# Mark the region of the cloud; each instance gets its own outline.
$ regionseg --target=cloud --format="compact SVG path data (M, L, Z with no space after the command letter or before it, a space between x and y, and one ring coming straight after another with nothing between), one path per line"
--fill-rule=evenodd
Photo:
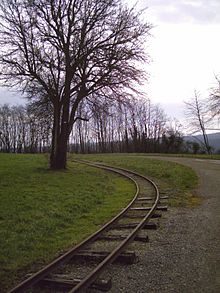
M169 23L180 23L203 24L220 24L220 1L218 0L167 0L166 1L162 0L139 0L139 5L142 7L148 7L147 14L152 16L153 20L158 22Z

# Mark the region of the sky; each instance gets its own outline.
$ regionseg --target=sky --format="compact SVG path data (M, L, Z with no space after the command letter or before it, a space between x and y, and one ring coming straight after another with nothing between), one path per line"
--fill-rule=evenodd
M187 101L194 96L194 90L200 91L202 97L208 97L210 88L215 85L215 75L220 75L220 0L139 0L137 6L141 8L148 7L145 13L146 19L153 24L153 28L151 31L152 37L148 40L147 47L151 60L150 64L145 67L150 76L148 83L143 87L152 101L159 104L164 108L166 113L172 117L176 117L180 119L184 118L184 105L183 101ZM130 0L129 3L137 3Z
M146 44L146 50L150 56L151 62L145 66L146 70L149 74L149 79L143 87L143 90L154 103L159 103L165 110L168 115L180 119L184 118L184 103L182 102L192 98L195 90L199 91L203 97L208 96L208 91L215 83L214 75L220 75L220 0L138 0L122 0L128 2L128 5L134 5L137 1L137 8L147 8L145 14L146 20L152 24L151 36ZM0 104L6 103L13 104L24 103L23 99L19 99L16 93L11 93L6 89L0 88Z

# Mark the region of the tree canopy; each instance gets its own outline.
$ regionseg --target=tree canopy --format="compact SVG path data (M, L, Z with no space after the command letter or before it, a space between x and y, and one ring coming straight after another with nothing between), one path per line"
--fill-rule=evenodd
M135 89L135 84L140 83L146 75L138 63L147 61L144 44L148 36L151 25L142 19L142 13L122 5L121 0L2 0L0 6L0 42L1 46L0 61L1 78L6 85L19 87L29 99L38 103L50 105L53 117L52 145L50 162L51 168L61 169L66 167L66 156L68 140L73 126L77 119L83 119L83 117L76 117L77 110L82 101L93 104L104 97L113 101L125 101Z

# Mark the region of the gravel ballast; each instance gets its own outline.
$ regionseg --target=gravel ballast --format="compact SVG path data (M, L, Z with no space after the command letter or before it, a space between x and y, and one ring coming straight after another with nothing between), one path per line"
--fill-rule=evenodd
M133 293L160 292L191 293L197 292L214 293L220 293L220 191L220 161L179 158L175 158L155 157L155 158L173 161L188 165L194 169L200 177L200 181L197 193L203 198L202 202L199 206L191 208L169 208L169 211L165 213L160 221L160 228L156 231L146 231L150 239L150 243L134 243L130 245L129 250L135 249L138 255L138 262L130 266L112 265L111 270L111 274L113 282L113 286L110 292L114 293L118 292Z

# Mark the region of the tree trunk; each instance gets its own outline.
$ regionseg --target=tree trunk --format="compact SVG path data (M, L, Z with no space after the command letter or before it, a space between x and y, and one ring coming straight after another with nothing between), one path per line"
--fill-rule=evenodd
M68 135L67 137L65 133L61 133L58 140L57 147L56 151L51 159L50 164L51 169L55 169L58 170L62 169L66 169L67 157Z
M68 122L69 116L69 103L66 103L63 107L61 125L60 124L60 111L59 107L55 107L54 112L54 121L53 125L52 142L52 146L50 158L50 168L53 169L59 170L60 169L66 169L67 155L67 151L69 135L69 126Z

